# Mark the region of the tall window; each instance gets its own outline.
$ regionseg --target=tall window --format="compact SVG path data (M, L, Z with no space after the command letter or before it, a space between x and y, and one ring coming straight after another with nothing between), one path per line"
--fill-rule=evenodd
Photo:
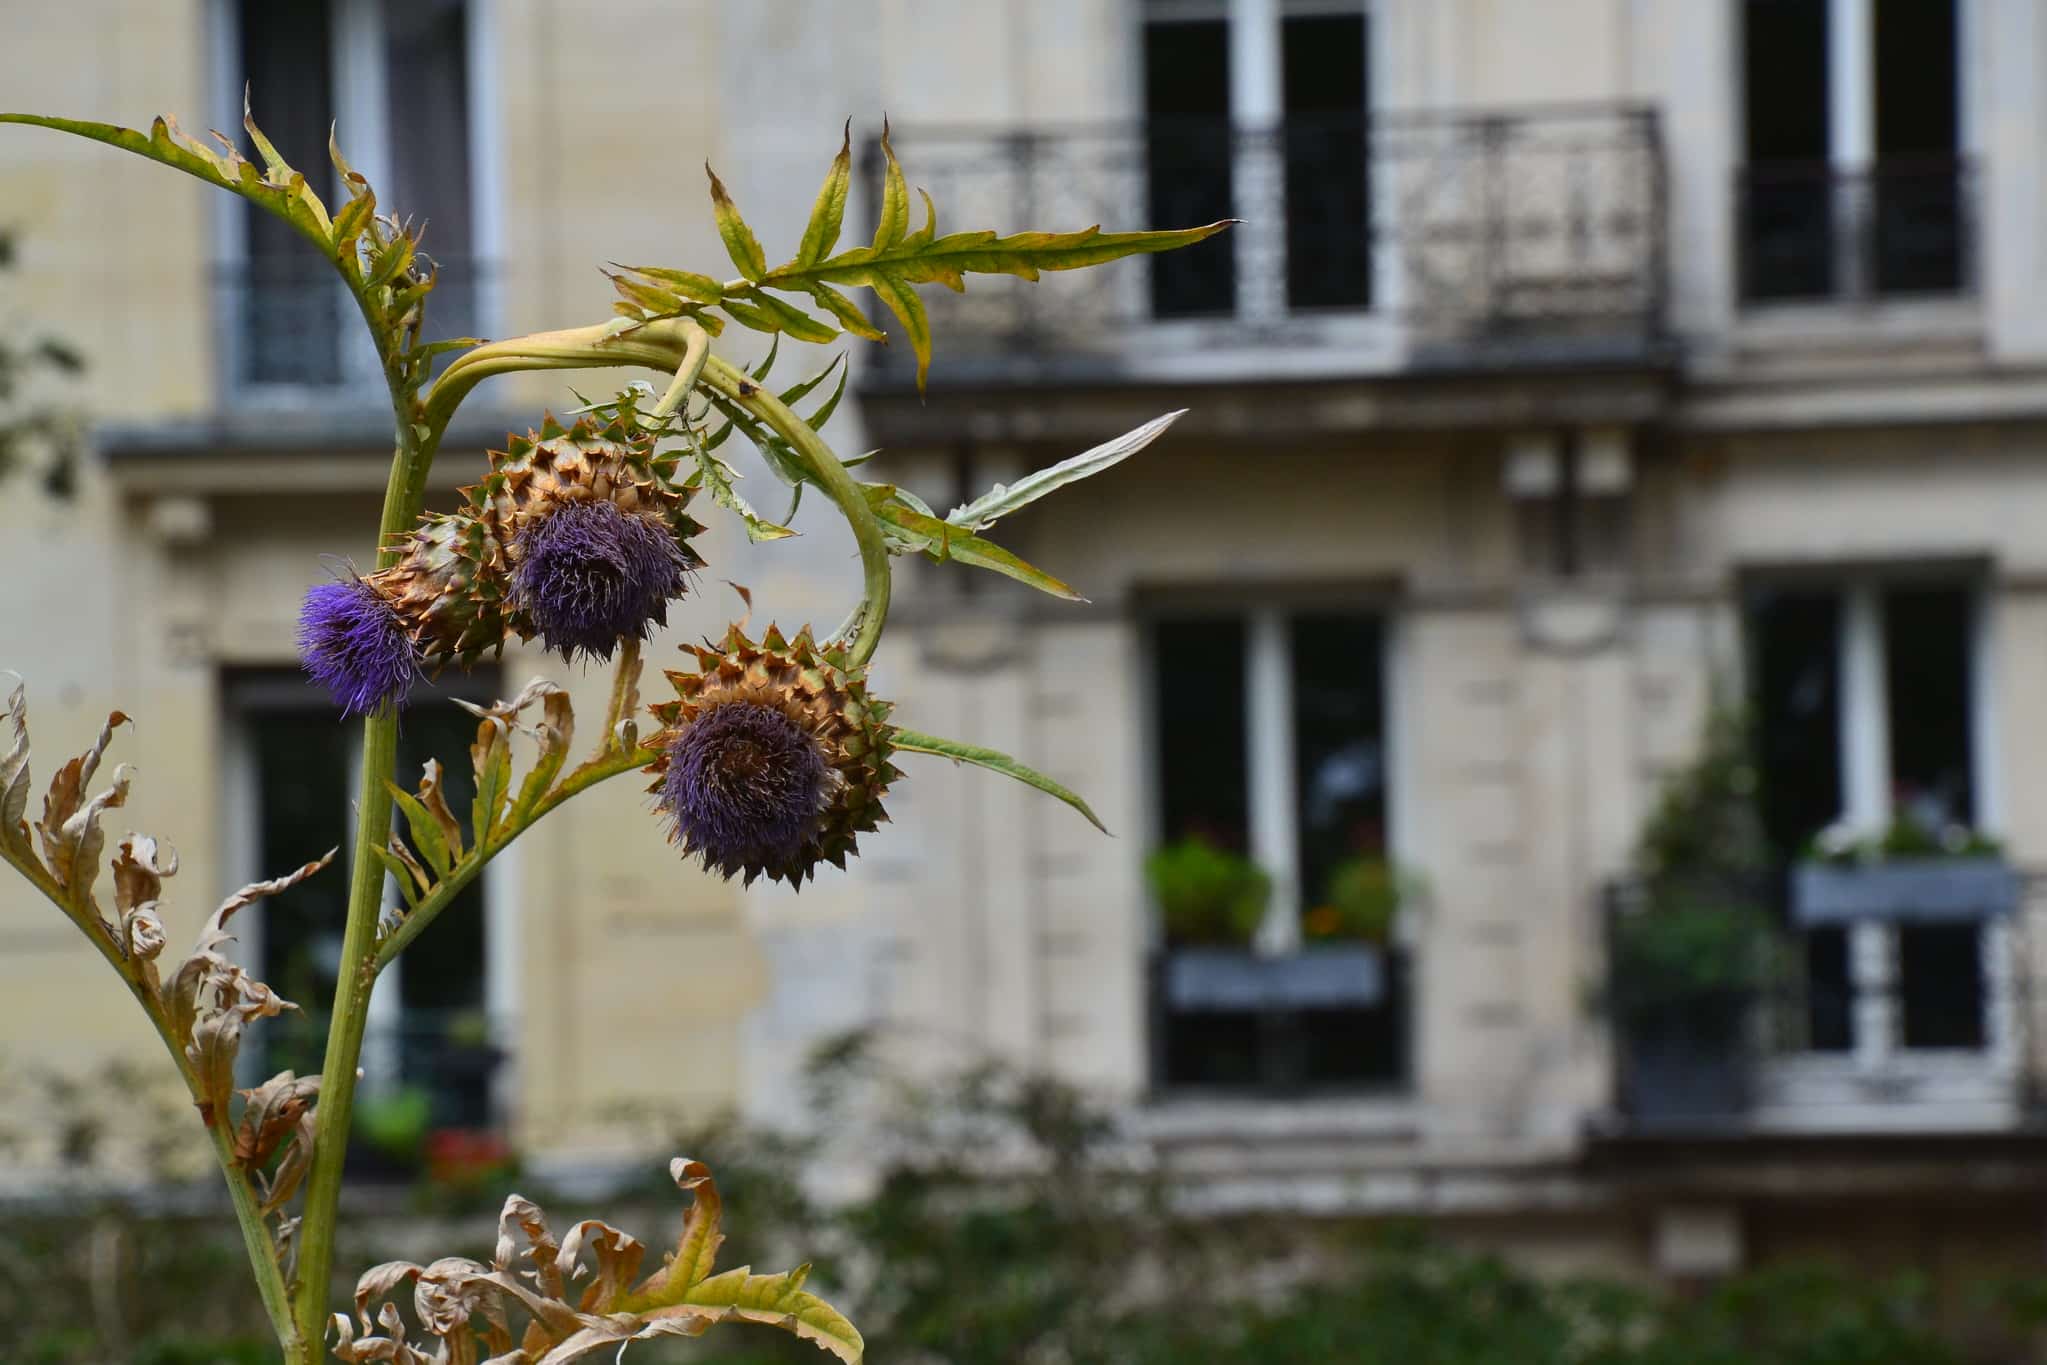
M1965 286L1969 267L1961 122L1961 57L1957 0L1748 0L1743 7L1744 128L1745 162L1741 210L1742 290L1749 300L1953 293Z
M1158 1054L1161 1083L1171 1086L1278 1087L1385 1086L1405 1077L1405 1014L1401 956L1383 934L1364 943L1318 937L1317 919L1367 864L1392 874L1388 833L1388 734L1384 619L1372 611L1262 608L1234 615L1164 616L1151 624L1158 835L1164 845L1192 838L1253 859L1273 883L1266 919L1249 952L1267 963L1321 958L1327 973L1268 973L1269 991L1208 951L1196 950L1194 964L1166 958ZM1373 954L1349 982L1342 977L1348 960L1330 948Z
M230 675L225 689L238 758L237 843L245 877L271 876L320 857L352 831L361 723L338 723L326 698L294 672L246 671ZM475 1128L493 1121L491 1029L487 1014L485 883L473 883L381 978L372 1005L372 1027L365 1047L376 1074L367 1081L373 1092L412 1086L425 1095L435 1126ZM243 933L264 979L302 1007L259 1031L262 1073L319 1071L327 1023L309 1005L332 998L346 917L346 878L328 875L310 879L279 902L261 902L244 914L256 921ZM450 807L464 813L474 795L468 751L477 721L445 697L424 699L408 708L400 739L399 771L413 780L429 757L440 761ZM492 691L488 675L471 675L479 699Z
M1848 585L1760 587L1749 596L1749 634L1765 825L1775 849L1788 861L1808 855L1821 831L1841 820L1875 838L1931 837L1973 828L1982 821L1982 724L1978 592L1969 582L1863 580ZM1980 924L1905 914L1871 926L1864 953L1895 961L1895 971L1866 972L1895 986L1897 1044L1906 1048L1980 1047L1986 1036ZM1853 925L1802 926L1807 972L1806 1044L1819 1052L1857 1047L1857 952Z
M1160 318L1228 314L1244 303L1265 312L1293 308L1362 308L1371 305L1367 24L1362 0L1302 0L1270 6L1176 1L1152 5L1143 33L1148 196L1151 222L1197 223L1233 216L1273 227L1152 259L1153 311Z
M246 85L255 119L279 150L331 203L342 194L327 148L332 127L349 159L378 189L380 211L401 213L427 225L423 248L440 266L440 280L428 311L435 337L461 336L481 331L480 270L476 253L469 103L469 13L461 0L225 0L228 9L235 90ZM353 337L354 310L331 272L283 222L243 203L224 275L235 378L240 384L313 391L377 384L374 357Z

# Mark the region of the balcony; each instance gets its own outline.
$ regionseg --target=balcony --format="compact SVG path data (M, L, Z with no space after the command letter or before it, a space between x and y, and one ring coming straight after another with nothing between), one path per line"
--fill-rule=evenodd
M216 271L216 321L224 400L330 411L366 408L383 414L388 405L382 375L351 298L328 264L303 252L280 256L258 257L221 266ZM496 275L490 263L471 258L440 259L438 282L427 303L426 341L480 334L487 321L488 287Z
M1189 249L1035 283L974 279L965 293L929 298L934 332L945 341L934 384L1031 384L1049 379L1201 381L1219 377L1329 378L1417 371L1463 373L1586 365L1640 365L1661 355L1667 246L1662 148L1654 110L1620 106L1482 114L1298 120L1276 128L1235 128L1219 121L1162 120L1139 126L999 133L902 128L892 140L913 182L927 188L944 215L939 229L1186 226L1236 216L1241 226ZM901 389L911 373L906 347L897 347L869 375L869 389ZM879 157L871 147L865 164L870 186L879 185Z
M1823 165L1789 164L1751 166L1739 173L1736 200L1739 291L1744 305L1952 298L1974 293L1977 280L1974 172L1967 162L1951 158L1885 163L1867 171L1851 172Z
M1634 885L1615 887L1608 904L1611 981L1605 999L1616 1042L1617 1131L1632 1136L1951 1134L2016 1132L2034 1116L2037 1067L2027 923L2047 905L2029 880L1998 861L1957 859L1844 868L1802 865L1780 882L1778 928L1753 943L1758 968L1709 983L1699 979L1659 1000L1656 986L1618 979L1631 957L1621 946L1629 917L1648 914Z

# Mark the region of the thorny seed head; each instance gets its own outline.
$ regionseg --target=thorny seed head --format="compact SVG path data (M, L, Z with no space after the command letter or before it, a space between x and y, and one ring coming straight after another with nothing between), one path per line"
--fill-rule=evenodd
M325 687L344 715L367 714L387 702L401 704L421 674L412 639L391 602L361 578L352 575L348 579L317 585L308 591L301 610L297 637L303 670Z
M673 824L672 834L712 868L793 861L815 833L837 781L820 742L779 707L735 698L709 708L670 742L658 802Z
M564 503L526 525L516 535L511 600L532 623L548 647L571 659L578 653L609 660L621 638L646 639L654 627L666 625L668 602L684 592L694 559L667 529L647 515L623 510L610 500L588 499Z

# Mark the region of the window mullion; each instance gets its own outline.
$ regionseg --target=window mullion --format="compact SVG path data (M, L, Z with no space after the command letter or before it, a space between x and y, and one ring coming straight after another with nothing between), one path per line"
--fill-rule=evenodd
M1882 597L1875 582L1859 582L1845 591L1841 645L1841 781L1846 818L1857 827L1876 831L1887 826L1891 817L1891 771Z
M1268 953L1286 953L1298 948L1300 899L1299 845L1293 704L1293 673L1286 615L1274 608L1260 608L1250 616L1246 655L1246 679L1250 825L1253 857L1272 879L1272 898L1257 942Z

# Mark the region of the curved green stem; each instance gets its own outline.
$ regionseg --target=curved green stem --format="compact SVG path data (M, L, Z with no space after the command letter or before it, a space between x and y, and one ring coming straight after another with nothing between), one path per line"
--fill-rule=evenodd
M890 604L892 570L882 529L857 482L813 428L749 376L714 355L704 365L703 381L757 416L792 446L804 460L813 479L839 507L855 537L863 564L864 598L847 647L852 665L866 664L878 644Z

